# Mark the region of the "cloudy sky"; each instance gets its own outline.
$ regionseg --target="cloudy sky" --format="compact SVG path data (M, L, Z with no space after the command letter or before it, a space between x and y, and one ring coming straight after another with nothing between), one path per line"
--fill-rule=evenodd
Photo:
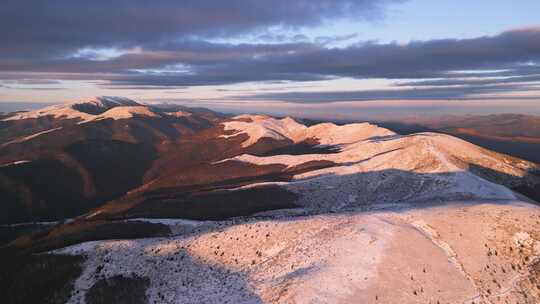
M207 106L226 111L260 111L279 114L332 113L345 117L352 113L424 113L511 112L540 113L540 0L507 1L423 0L281 0L265 1L243 0L153 0L88 1L68 0L3 0L0 11L0 103L19 102L46 102L55 103L100 95L120 95L146 102L171 102Z

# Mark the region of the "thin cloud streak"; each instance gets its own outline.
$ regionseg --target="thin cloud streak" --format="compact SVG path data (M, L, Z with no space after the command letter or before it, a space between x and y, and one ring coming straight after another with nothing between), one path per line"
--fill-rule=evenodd
M354 91L316 92L296 92L256 94L244 96L234 96L232 99L242 100L263 101L273 100L294 103L311 104L359 101L392 100L476 100L487 99L491 100L502 99L529 100L540 99L540 87L535 87L520 85L493 85L487 86L482 85L478 86L450 87L419 88L371 90ZM491 95L485 96L489 94L510 93L513 92L533 92L537 95L502 97Z

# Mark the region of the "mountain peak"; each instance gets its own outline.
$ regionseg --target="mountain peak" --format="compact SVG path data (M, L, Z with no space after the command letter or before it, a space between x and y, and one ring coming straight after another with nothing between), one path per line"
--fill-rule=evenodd
M313 139L324 145L336 145L356 142L370 137L391 136L396 134L392 131L367 123L358 123L339 126L332 123L323 123L308 127L299 123L290 117L279 119L263 115L241 115L235 117L231 120L223 123L226 131L236 131L231 135L224 135L225 138L242 134L246 134L250 137L241 144L246 147L256 143L260 139L266 137L278 140L289 140L295 143Z
M111 109L116 107L129 106L140 106L142 105L130 99L122 97L108 96L100 96L85 100L77 101L69 103L68 104L70 107L81 112L94 115L101 114Z
M49 116L56 118L69 119L78 119L84 121L93 120L95 116L100 115L116 107L143 107L143 105L130 99L122 97L106 96L99 96L50 106L40 109L32 111L18 113L3 120L7 121L10 120L33 119Z

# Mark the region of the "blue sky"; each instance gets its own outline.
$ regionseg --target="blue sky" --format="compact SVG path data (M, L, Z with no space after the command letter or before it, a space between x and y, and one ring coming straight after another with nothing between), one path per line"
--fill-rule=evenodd
M387 13L387 18L381 21L366 25L366 30L362 32L366 40L372 39L386 41L395 40L405 42L412 40L427 40L445 38L472 38L487 35L494 35L509 29L538 25L540 21L538 14L540 10L540 1L531 0L513 1L496 0L492 1L481 0L477 1L459 1L440 0L436 1L422 0L415 0L406 2L391 7ZM351 25L343 25L344 29Z
M283 114L296 111L326 112L333 109L346 109L336 114L351 113L351 107L362 113L370 106L380 115L418 111L419 106L427 113L497 112L511 110L539 114L540 76L540 1L483 1L371 0L326 2L321 0L275 1L271 6L262 1L235 0L227 2L207 0L179 1L162 0L151 2L136 0L112 4L107 1L79 1L57 0L41 3L8 0L0 14L0 102L60 102L100 95L120 95L148 102L174 102L234 111L270 111ZM22 25L19 20L32 20Z

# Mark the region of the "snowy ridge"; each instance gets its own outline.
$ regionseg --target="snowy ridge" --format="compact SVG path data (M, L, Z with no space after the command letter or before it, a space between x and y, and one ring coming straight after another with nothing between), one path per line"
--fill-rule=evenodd
M123 107L129 107L134 108L143 107L142 105L130 99L121 97L113 97L103 96L58 105L54 105L33 111L18 113L3 120L8 121L26 119L34 119L42 117L50 116L56 119L77 119L83 121L89 121L95 119L99 119L99 115L116 108ZM108 116L113 119L115 114L119 117L125 116L127 115L114 112Z
M121 107L115 107L103 113L84 120L78 123L84 123L88 122L101 120L106 119L120 120L121 119L128 119L137 116L156 117L160 116L153 112L147 107L143 106L123 106Z
M536 167L534 163L518 160L486 150L453 136L435 133L421 133L403 136L367 123L351 124L340 126L329 123L318 124L308 128L289 118L279 120L266 116L243 115L234 118L234 121L225 123L225 129L236 130L232 136L243 133L250 137L242 144L248 146L265 137L297 142L309 139L316 139L319 144L338 147L337 153L319 154L258 156L244 154L219 162L236 161L257 165L285 165L289 168L312 162L330 162L336 165L327 168L312 170L293 176L291 182L275 182L247 185L237 189L242 189L271 184L277 185L295 193L300 197L296 203L305 207L324 210L336 210L371 205L380 205L396 203L425 202L452 200L476 200L483 199L508 200L515 199L514 193L504 186L488 181L470 170L471 165L478 170L490 171L510 177L523 177Z
M89 119L93 117L93 115L78 111L71 107L71 104L62 104L60 105L55 105L47 107L37 110L26 112L16 114L7 118L3 119L3 121L8 121L28 119L34 119L42 117L51 116L56 119L77 119L81 120Z
M227 138L236 136L240 134L246 134L250 137L242 143L243 148L253 145L260 139L265 137L280 140L291 140L296 143L306 128L305 126L298 123L291 118L277 119L268 116L258 115L242 115L234 117L232 121L225 122L223 123L225 131L236 131L231 135L223 135L222 138Z
M377 204L416 202L425 202L447 200L499 199L506 200L516 199L514 193L504 186L487 181L467 169L470 164L512 176L525 176L528 170L534 167L533 163L523 162L516 164L506 161L504 156L488 152L474 145L451 136L433 133L420 133L409 136L392 135L380 138L362 140L351 143L351 136L342 136L339 140L320 138L324 142L333 142L341 147L340 152L329 154L279 155L262 157L245 154L224 161L238 161L258 165L282 164L291 168L305 163L317 161L329 161L337 164L332 167L307 172L295 175L292 182L266 183L278 185L299 195L298 204L315 209L332 210ZM250 185L241 188L258 186Z
M338 126L332 123L324 123L309 127L301 124L289 117L278 119L263 115L241 115L233 118L233 121L228 121L223 123L225 131L236 131L231 135L222 135L223 138L233 137L242 134L246 134L250 137L241 144L244 148L252 145L262 138L272 138L278 140L289 140L295 143L301 142L310 139L318 140L321 145L333 145L350 143L376 136L387 136L396 135L392 131L372 125L368 123L352 124L342 126Z
M126 106L140 106L140 104L130 99L122 97L110 96L100 96L102 97L97 97L85 100L77 101L69 104L74 105L90 105L94 106L98 108L106 109L110 109L115 107Z
M397 212L385 211L287 217L261 220L251 219L214 222L201 232L162 238L86 242L55 251L62 254L84 254L87 258L82 275L75 281L75 289L68 303L84 303L85 292L101 277L126 276L141 276L150 278L150 287L146 292L149 303L420 303L468 303L470 299L482 299L484 303L498 303L498 297L513 303L518 302L525 285L513 284L521 280L528 281L529 269L540 253L540 241L533 233L540 210L532 205L511 201L503 203L454 204L424 209L410 209ZM508 252L508 247L517 244L531 259L523 262L516 252ZM485 268L486 263L492 268L505 270L493 272ZM520 269L509 267L522 262ZM498 256L485 253L499 251ZM514 223L513 216L523 219Z
M396 133L369 123L356 123L339 126L332 123L321 123L307 128L301 138L304 140L306 139L313 138L323 145L341 145L353 143L370 138L395 136Z

